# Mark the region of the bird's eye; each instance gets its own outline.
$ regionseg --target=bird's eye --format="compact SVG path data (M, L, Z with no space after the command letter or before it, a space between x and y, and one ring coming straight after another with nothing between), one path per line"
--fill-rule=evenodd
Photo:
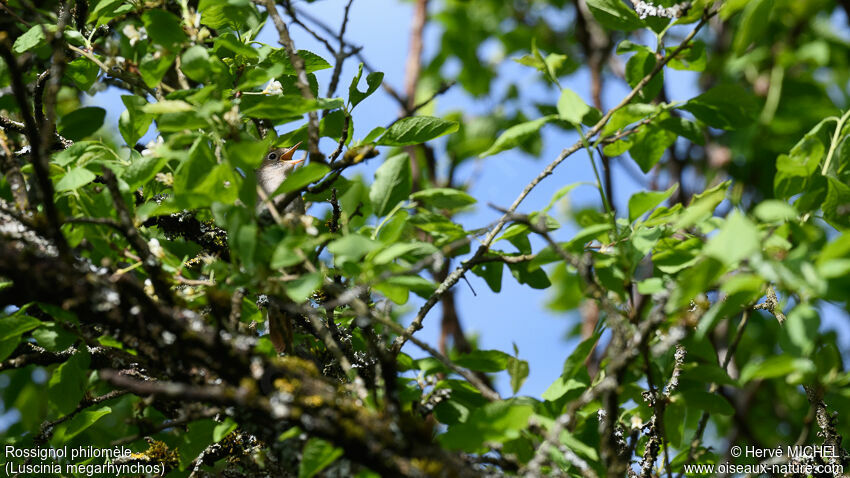
M277 158L277 153L271 152L273 153L269 153L268 158L268 159L272 160L276 160Z

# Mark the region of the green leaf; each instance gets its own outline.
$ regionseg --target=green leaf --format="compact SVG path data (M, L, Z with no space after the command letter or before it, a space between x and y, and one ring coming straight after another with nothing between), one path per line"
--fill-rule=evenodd
M303 274L297 278L284 284L284 286L287 296L294 301L298 303L302 302L311 296L313 292L321 286L323 277L320 272L315 272L311 273Z
M476 265L471 269L474 274L480 277L482 277L493 292L498 293L501 291L501 286L504 266L503 262L495 261Z
M558 118L558 115L549 115L535 120L529 121L512 126L503 132L488 150L480 154L480 158L493 155L518 146L533 137L539 134L539 131L543 125Z
M123 0L100 0L92 10L89 15L88 22L91 22L97 19L97 26L104 24L110 19L114 17L115 13L119 4L123 3ZM94 5L94 1L89 3Z
M781 355L768 358L761 362L749 361L742 369L739 380L743 385L755 379L768 379L786 376L796 373L811 373L815 371L814 363L810 359L796 358L789 355Z
M515 357L510 357L508 360L507 369L510 379L511 387L514 394L518 393L523 384L528 376L530 371L528 362L524 360L521 360Z
M210 64L210 57L207 49L199 45L194 45L186 50L182 55L181 60L181 68L185 75L191 79L198 82L205 83L209 82Z
M491 442L502 443L520 436L520 431L526 427L529 419L533 413L533 406L525 404L521 404L515 400L488 403L475 409L470 415L466 422L449 427L446 433L438 436L437 440L445 447L451 450L462 450L466 452L473 453L480 451L485 443Z
M512 357L504 352L497 350L476 350L466 354L462 355L455 359L455 363L460 366L471 370L490 373L498 372L506 369L508 362Z
M616 111L603 129L602 135L608 136L615 132L623 130L626 126L649 117L657 113L659 108L657 105L641 103L630 103L623 108Z
M742 15L741 21L736 31L732 47L737 55L741 55L753 42L757 42L763 35L770 22L769 21L770 14L773 4L773 0L752 0L747 2L747 5Z
M665 191L641 191L631 196L628 203L629 217L630 222L633 222L648 211L654 208L669 198L678 187L678 184L675 184Z
M58 366L54 371L48 383L49 399L62 415L67 415L76 409L77 405L85 394L88 378L88 369L90 362L90 355L86 347L82 347L66 361Z
M334 446L330 443L319 438L313 437L303 447L301 461L299 465L298 478L311 478L320 472L339 458L343 454L343 450Z
M587 0L587 5L591 12L598 22L607 28L612 30L629 31L635 30L644 27L643 23L634 11L623 3L621 0Z
M396 242L375 251L366 259L371 263L379 265L386 264L400 257L411 254L420 257L438 252L438 249L430 243L422 242Z
M306 113L319 110L340 108L344 106L344 101L340 98L331 98L307 99L299 95L277 95L273 96L259 95L252 95L242 97L240 108L242 113L251 117L269 119L278 122L286 122L300 119Z
M307 74L322 70L331 68L331 64L315 53L305 50L298 50L298 55L304 62L304 69ZM275 56L285 64L284 75L296 75L297 73L294 67L292 66L288 56L282 47L270 56L275 57Z
M272 255L270 262L270 268L277 269L287 267L300 263L303 260L301 255L296 252L296 250L300 244L299 238L295 237L287 237L277 245Z
M363 258L368 253L380 247L380 243L358 234L349 234L333 241L327 246L328 251L334 255L334 262L337 264L342 264L346 262L356 262Z
M575 125L581 124L585 115L593 110L584 102L580 96L568 88L564 88L561 92L557 105L558 114L561 119L569 122Z
M579 343L570 355L565 361L563 367L562 376L569 378L576 377L579 372L583 367L588 357L595 347L601 335L601 333L596 333Z
M164 10L155 9L146 11L142 16L142 19L149 37L155 43L171 49L181 44L186 41L186 36L182 28L180 19L173 14Z
M214 442L218 442L227 436L238 428L238 423L229 417L226 417L223 422L217 423L214 429L213 434L213 438Z
M675 143L676 135L653 124L649 124L634 135L633 144L629 150L629 154L638 165L644 173L649 172L661 158L667 149Z
M709 240L704 249L704 253L728 265L733 265L740 261L761 250L761 240L759 232L755 225L740 212L736 210L728 216L723 226L717 234Z
M96 175L84 167L76 167L67 172L56 184L56 193L75 190L93 181L96 177Z
M150 88L157 88L165 75L168 71L176 58L176 54L172 53L165 53L158 55L147 53L141 60L139 66L139 72L145 84Z
M144 108L148 105L147 101L142 97L133 95L122 95L121 99L127 109L121 115L119 119L119 131L128 146L134 146L139 139L146 134L153 120L153 116L145 112Z
M680 117L670 116L663 119L656 124L661 127L679 136L687 139L695 144L704 145L705 139L702 129L694 122Z
M202 13L202 23L216 30L247 30L250 28L252 31L246 32L247 36L254 37L253 30L261 26L261 21L265 16L261 17L256 8L251 3L240 0L230 0L226 1L212 0L201 0L198 5L198 11Z
M561 188L554 194L545 208L541 210L541 214L547 214L556 203L566 196L576 187L583 183L571 183Z
M38 345L52 352L59 352L64 350L71 346L77 340L75 335L63 329L61 325L55 322L49 322L43 324L38 328L32 331L32 337L36 339Z
M819 335L818 330L821 324L821 320L816 309L805 303L796 306L788 313L784 331L789 341L800 348L799 356L810 356L816 345Z
M641 80L652 72L656 65L656 59L654 53L647 48L640 48L628 61L626 65L625 74L628 84L633 88L637 87ZM664 80L663 70L654 76L651 80L642 87L639 97L642 102L649 103L653 101L658 95L663 87Z
M795 209L785 201L775 200L764 200L755 207L753 212L756 217L760 220L767 223L778 222L785 222L793 220L799 216Z
M265 141L256 141L252 139L245 141L228 141L225 146L228 160L235 166L240 168L244 171L249 171L258 168L261 164L264 157L270 149L271 139L269 135Z
M376 285L375 289L383 293L397 304L402 304L407 303L408 293L412 291L417 295L426 299L432 295L436 289L436 285L432 282L422 277L415 275L403 275L399 276L394 276Z
M214 44L214 48L219 57L224 58L230 56L220 50L223 48L231 52L236 55L240 55L250 60L257 60L259 57L258 51L252 47L246 44L238 38L232 33L226 33L216 38Z
M0 341L9 339L19 337L23 334L40 326L42 322L35 318L27 315L20 310L15 313L6 317L0 317Z
M0 361L4 360L8 357L14 352L21 340L20 335L15 337L9 338L4 340L0 340Z
M692 40L689 45L668 63L670 67L677 70L698 71L704 71L707 63L706 48L705 43L699 40ZM665 54L670 55L675 49L675 47L668 47Z
M549 401L554 401L558 400L571 392L575 393L576 391L585 390L588 386L587 381L565 376L562 376L557 379L545 390L541 396L542 399Z
M637 283L637 289L640 294L649 295L664 291L664 283L662 278L653 277L653 278L646 279Z
M57 131L63 136L72 141L78 141L96 132L103 124L106 114L106 110L98 107L83 107L60 117L57 126Z
M299 190L323 178L330 170L326 165L318 163L310 163L307 165L297 169L289 175L272 195L272 197L282 193L287 193Z
M192 422L188 426L187 431L180 436L182 442L178 447L181 469L185 469L188 466L210 445L214 443L213 436L218 425L213 419L205 419Z
M562 263L555 266L551 271L551 277L554 285L553 294L547 304L549 308L555 311L564 312L572 310L579 306L585 300L584 291L584 285L578 274ZM552 251L548 248L543 251Z
M57 28L51 25L34 25L16 39L13 45L12 51L17 54L23 53L43 43L46 39L44 32L46 30L51 33L51 26L53 31Z
M65 72L65 76L73 81L78 88L83 91L88 91L95 82L100 71L99 67L92 61L84 57L79 57L68 64Z
M508 267L515 279L522 284L526 284L535 289L543 289L548 288L551 284L544 270L538 266L534 266L529 263L521 262L522 263L509 264Z
M155 115L170 113L187 112L195 110L194 106L187 102L182 100L162 100L155 103L140 105L140 108L142 112Z
M544 58L537 47L536 37L532 37L531 46L531 54L518 58L514 58L515 62L535 68L543 74L545 79L560 88L560 84L558 78L559 72L567 59L566 55L554 53L550 53Z
M727 180L699 194L695 194L691 202L677 221L674 226L675 229L684 229L692 226L706 217L711 215L717 206L725 199L727 191L732 182Z
M477 200L465 192L450 188L431 188L413 193L410 197L412 199L437 209L446 209L453 210L465 207L475 203Z
M361 142L361 144L365 144L372 143L386 131L386 128L380 126L373 128Z
M360 63L357 75L353 78L349 88L349 100L352 109L378 89L383 81L384 73L380 72L373 72L367 75L366 81L367 83L367 88L365 92L362 92L357 88L363 71L363 63Z
M68 442L73 438L93 425L100 419L105 416L110 414L113 410L108 406L104 406L94 410L85 410L75 415L68 423L58 426L50 442L55 445L60 445Z
M151 155L144 156L133 150L131 152L131 163L124 172L122 178L128 185L129 189L135 189L145 184L152 179L165 165L168 161L168 158Z
M377 216L384 216L400 202L409 196L412 189L412 180L409 157L405 152L389 158L376 170L375 179L370 189L369 197Z
M730 130L744 127L750 124L755 117L757 105L752 95L738 85L725 84L713 88L689 101L681 108L691 113L698 119L712 127Z
M734 414L734 409L730 403L719 395L699 390L689 390L681 393L684 402L687 403L689 408L706 411L713 414L726 416L730 416Z
M402 119L392 124L382 136L378 139L377 144L387 146L403 146L420 144L438 137L457 131L458 127L458 123L454 121L447 121L440 118L425 116L415 116Z
M832 176L827 177L828 182L827 195L822 207L825 220L838 229L842 229L850 227L850 186Z

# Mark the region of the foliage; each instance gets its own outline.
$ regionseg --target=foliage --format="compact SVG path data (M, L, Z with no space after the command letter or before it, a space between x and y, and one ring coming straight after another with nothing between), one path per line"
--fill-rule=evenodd
M681 476L692 463L725 463L732 446L827 445L834 455L802 458L804 464L850 465L841 440L849 431L847 352L823 320L825 303L846 311L850 275L850 137L848 83L847 3L696 0L686 4L600 0L515 2L447 0L431 6L429 20L439 31L439 49L427 62L412 52L413 74L402 94L361 63L346 92L342 66L361 52L344 37L352 2L346 2L343 27L322 38L329 54L296 49L301 31L322 32L324 24L286 2L144 2L105 0L34 4L11 0L0 22L0 223L0 387L3 410L16 412L2 441L19 449L126 445L135 453L118 461L162 463L169 475L290 476L470 476L478 474L600 476ZM539 398L517 395L530 370L520 351L480 350L460 330L452 289L470 271L497 294L507 280L549 291L554 312L582 311L573 335L582 341L564 361L563 372ZM544 166L492 224L467 230L455 215L479 205L458 169L517 149L538 157L547 131L579 138ZM588 156L595 172L599 203L555 219L553 210L578 184L564 184L544 210L519 212L528 193L571 157ZM270 149L300 143L308 160L274 191L259 195L255 172ZM404 112L359 138L358 114L384 84ZM477 116L461 110L438 115L430 103L455 85L472 97L489 97L496 106ZM530 96L478 48L489 42L548 93L544 101ZM107 87L121 89L123 110L114 133L104 110L81 101ZM651 178L617 210L612 170L617 166ZM671 71L691 71L700 89L687 101L669 101ZM438 351L415 336L440 302L445 335ZM399 324L412 293L425 301L406 328ZM629 92L605 109L602 93L614 83ZM590 77L590 100L563 85ZM511 396L497 394L491 379L506 371ZM567 242L553 238L568 223L579 231ZM279 46L258 41L262 29L274 29ZM359 172L365 162L379 163L372 179ZM157 139L146 145L137 144L152 128ZM415 2L420 21L428 2ZM304 200L308 214L291 207ZM330 69L327 83L315 74Z

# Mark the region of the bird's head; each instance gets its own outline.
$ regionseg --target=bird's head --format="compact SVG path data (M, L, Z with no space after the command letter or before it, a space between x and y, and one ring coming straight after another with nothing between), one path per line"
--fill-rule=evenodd
M265 157L260 167L261 170L273 170L281 173L285 176L295 168L297 164L301 163L303 159L297 160L293 159L294 154L302 142L299 142L288 148L277 148L270 151Z

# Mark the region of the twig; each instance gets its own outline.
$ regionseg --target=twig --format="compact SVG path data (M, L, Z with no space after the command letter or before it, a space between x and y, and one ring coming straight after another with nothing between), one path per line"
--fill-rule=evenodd
M84 224L98 225L101 226L106 226L116 230L120 232L124 232L121 224L110 218L96 217L72 217L65 220L66 223Z
M353 50L345 54L345 44L344 37L349 19L349 15L353 0L349 0L346 5L344 11L342 23L340 27L339 33L336 37L339 44L339 48L337 52L335 52L335 63L328 89L327 97L332 97L336 90L338 84L345 59L352 55L354 51Z
M352 53L356 56L359 61L364 64L364 67L369 73L377 71L368 61L362 53L362 47L356 46L349 42L344 41L345 45L352 49ZM334 35L337 33L320 19L302 10L294 10L301 16L307 19L329 34ZM381 86L403 109L407 102L387 81L383 81Z
M725 372L739 344L748 323L749 314L749 310L745 310L742 315L742 319L737 328L735 337L726 352L724 358L721 363L721 369ZM697 448L700 444L710 415L709 411L704 411L698 423L697 428L691 441L688 453L682 466L684 467L692 462ZM712 383L709 389L709 393L715 393L720 386L716 383ZM684 477L684 471L682 471L676 476L680 478Z
M242 392L227 386L192 385L183 383L151 380L146 381L133 378L116 370L106 369L99 371L99 378L116 387L140 396L151 396L200 401L206 401L223 404L243 403L248 399L247 392Z
M386 126L386 129L388 129L397 122L413 115L420 109L427 105L439 96L446 92L457 83L455 80L450 80L442 84L441 87L432 94L426 99L407 110L401 115Z
M782 311L774 288L770 285L767 289L765 302L755 305L752 309L761 310L766 310L775 317L780 325L784 324L786 317Z
M114 390L102 395L89 399L83 399L77 406L75 410L55 420L45 422L41 425L39 434L32 440L39 445L46 443L51 438L56 426L72 418L84 409L127 394L126 390Z
M351 118L347 112L343 112L344 116L344 120L343 124L342 131L337 147L331 154L328 159L328 163L333 163L339 156L341 154L346 142L348 138L349 131Z
M215 407L199 413L189 413L180 418L170 420L166 420L153 427L146 429L142 432L113 441L110 446L114 447L128 444L147 436L151 436L161 431L171 428L176 428L194 421L214 417L222 412L219 408Z
M501 400L499 394L493 390L482 381L475 375L453 363L450 359L424 342L415 337L409 336L408 339L420 348L424 350L448 368L461 376L478 389L484 397L491 401ZM407 334L403 327L385 318L373 314L370 319L388 327L398 334L403 335Z
M293 41L290 36L286 24L284 23L277 10L273 0L264 0L264 4L279 34L279 42L285 49L292 65L296 72L297 85L301 92L303 97L309 100L315 99L309 85L309 81L306 72L304 60L298 54ZM308 148L311 162L325 162L318 148L319 138L319 126L318 117L315 111L309 111L308 116Z
M48 79L50 71L46 70L40 74L37 78L33 94L33 107L36 123L40 125L44 123L43 97L47 79Z
M11 9L6 5L5 0L0 2L0 8L6 12L11 16L17 21L23 24L28 27L33 26L28 22L15 13L15 11Z
M162 96L159 92L149 87L141 81L134 77L127 75L125 71L117 67L110 68L102 62L90 52L72 45L68 44L69 49L91 61L97 66L106 74L114 77L126 83L132 87L138 88L151 96L158 98ZM169 87L163 83L162 85L163 89L174 91L174 89Z
M12 120L3 116L0 116L0 128L1 128L25 135L27 134L26 125L22 123ZM63 149L72 145L73 141L67 139L55 132L54 137L54 145L56 144L60 145Z
M286 0L284 3L284 7L287 13L292 19L295 24L299 26L312 36L318 41L323 44L330 53L335 56L338 54L337 51L330 43L327 39L317 33L298 18L299 12L294 9L291 1ZM330 91L327 96L330 97L332 93Z

